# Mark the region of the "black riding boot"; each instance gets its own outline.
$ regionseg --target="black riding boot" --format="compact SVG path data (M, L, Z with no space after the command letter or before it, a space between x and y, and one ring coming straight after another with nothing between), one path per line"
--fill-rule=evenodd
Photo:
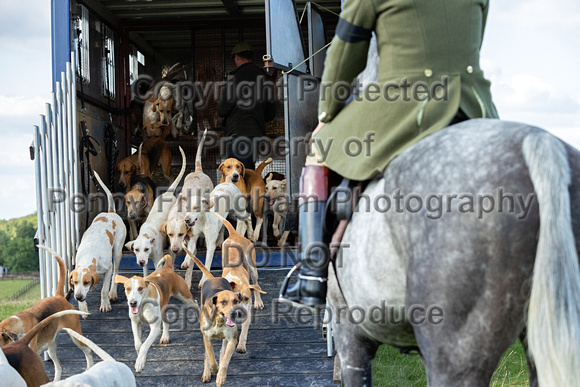
M326 305L327 281L329 257L329 250L324 241L324 223L328 192L328 168L320 166L305 166L302 171L300 184L299 221L299 235L300 261L289 273L283 283L280 293L280 299L287 300L309 306ZM298 281L288 289L288 285L291 275L298 269Z

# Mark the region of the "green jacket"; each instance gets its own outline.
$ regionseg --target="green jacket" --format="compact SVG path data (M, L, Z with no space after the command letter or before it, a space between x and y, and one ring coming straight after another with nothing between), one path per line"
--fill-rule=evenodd
M336 34L327 53L321 87L319 106L319 120L328 123L313 139L320 150L319 143L329 153L324 161L329 168L348 178L359 180L367 179L384 170L390 161L405 149L426 136L448 126L460 107L469 118L498 118L497 112L491 98L490 82L485 79L479 64L481 46L486 22L489 0L345 0ZM365 68L372 30L376 33L379 58L378 84L344 107L344 101L339 98L340 83L350 83Z

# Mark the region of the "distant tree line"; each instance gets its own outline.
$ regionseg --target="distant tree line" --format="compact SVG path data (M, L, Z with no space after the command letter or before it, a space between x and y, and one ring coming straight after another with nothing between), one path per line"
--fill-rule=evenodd
M9 272L38 271L39 269L38 256L35 250L34 242L34 238L36 231L35 223L31 222L32 216L4 221L0 221L0 266L6 266Z

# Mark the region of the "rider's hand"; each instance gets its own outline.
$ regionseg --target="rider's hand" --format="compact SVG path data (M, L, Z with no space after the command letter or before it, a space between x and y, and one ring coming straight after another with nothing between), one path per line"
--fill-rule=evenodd
M316 127L312 133L312 137L313 136L321 130L321 129L327 124L323 122L319 122L318 126Z
M309 143L311 145L313 140L313 136L321 130L321 129L327 124L323 122L319 122L319 123L312 133L310 138Z

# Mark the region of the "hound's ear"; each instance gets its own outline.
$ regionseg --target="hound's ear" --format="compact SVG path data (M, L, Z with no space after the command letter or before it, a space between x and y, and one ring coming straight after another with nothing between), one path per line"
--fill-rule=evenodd
M213 203L212 203L205 198L202 198L201 203L203 204L203 208L206 212L207 211L213 207Z
M156 100L152 107L152 111L154 112L158 112L157 111L159 107L160 101L158 100Z
M237 284L233 281L230 281L229 283L232 291L235 289L236 285Z
M15 333L7 331L3 331L1 334L3 340L7 343L11 342L16 341L18 340L18 336Z
M97 285L95 284L99 281L100 277L98 274L99 273L94 272L90 275L92 275L92 284L91 286Z
M212 299L212 305L217 305L218 300L218 296L216 294Z
M117 274L114 279L115 283L121 283L125 285L126 284L130 281L130 279L121 275L119 275Z
M243 294L238 292L237 294L236 292L237 297L239 302L246 302L250 299L249 298L244 296Z
M273 174L271 173L269 173L266 178L266 183L270 182L273 178Z
M132 173L136 173L137 167L135 165L131 165L131 168L130 169Z
M258 285L250 285L249 287L252 292L257 291L263 294L266 294L266 292L262 290L260 286Z
M222 171L224 166L224 163L221 163L218 168L218 170L221 174L222 173L224 172Z
M281 188L284 189L286 188L286 179L283 179L281 182Z
M125 245L125 246L127 249L132 251L133 247L134 241L129 241L131 242L127 242Z
M71 289L74 288L73 280L72 275L73 277L73 272L71 272L68 277L69 277L69 286Z
M246 169L244 164L240 162L241 166L241 176L245 178L245 171Z
M166 230L168 221L164 221L158 228L159 232L164 236L167 236L167 234Z
M155 238L151 238L149 239L151 244L154 245L155 245Z
M170 110L174 110L175 108L175 100L171 99L173 100L170 100L169 106Z

